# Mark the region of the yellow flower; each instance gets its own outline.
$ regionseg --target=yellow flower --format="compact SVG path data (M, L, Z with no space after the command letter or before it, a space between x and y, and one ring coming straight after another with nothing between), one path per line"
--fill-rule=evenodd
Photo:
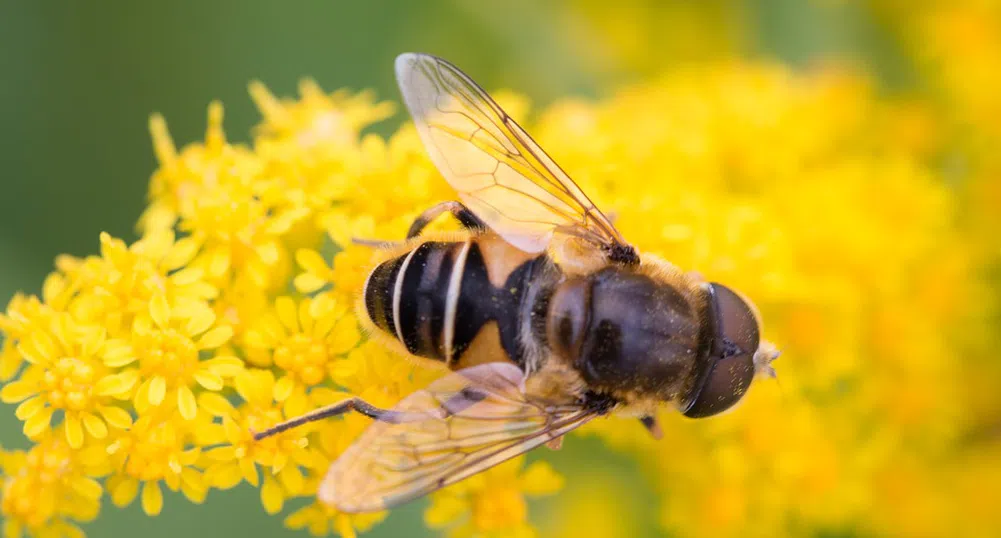
M455 538L466 537L497 537L528 538L538 534L528 522L526 497L550 495L562 488L563 480L546 462L536 462L523 469L525 457L517 457L469 479L449 487L432 495L432 503L425 513L425 520L431 528L452 528L448 535Z
M421 387L440 374L439 370L414 368L412 364L368 340L330 368L330 375L336 384L351 392L347 393L317 386L310 392L313 406L318 407L335 403L354 394L379 407L391 407L402 398ZM306 480L301 494L313 497L331 462L337 458L370 423L371 419L352 412L337 420L336 426L314 427L309 436L317 450L309 462L304 462ZM386 517L386 512L367 514L346 514L316 501L289 516L285 524L292 529L306 528L314 535L326 535L332 530L345 537L354 537L357 531L365 531Z
M309 213L305 208L282 207L274 201L260 196L269 186L257 157L243 147L227 145L222 129L222 105L215 103L209 108L209 126L204 146L191 146L178 156L162 119L156 116L150 124L161 168L151 180L151 197L154 201L141 221L145 229L157 229L170 226L176 221L179 230L189 233L191 241L200 248L200 253L191 265L203 270L212 282L222 282L241 274L250 277L258 286L271 287L280 282L286 270L287 254L280 238Z
M199 387L205 390L218 391L222 389L226 378L231 378L242 370L243 364L237 357L228 356L202 357L211 354L231 338L232 330L229 326L218 323L214 312L205 304L188 304L183 307L170 305L164 295L156 294L149 303L147 313L136 318L129 339L109 341L103 356L104 364L114 368L126 368L120 375L142 380L135 392L134 401L137 410L144 412L147 408L160 406L165 403L176 408L184 419L193 420L198 412L194 390Z
M218 426L206 420L175 420L172 413L165 413L159 409L150 409L148 414L142 414L129 430L118 435L108 446L107 450L116 471L106 479L106 488L116 506L123 507L129 505L141 493L141 502L144 513L153 516L158 515L163 507L163 495L160 485L161 480L171 491L181 491L190 502L199 503L204 502L208 487L201 473L196 467L201 456L201 446L219 443L223 440Z
M103 328L76 325L66 313L51 318L48 330L36 329L21 340L17 346L17 353L31 364L18 379L6 384L0 392L0 399L6 403L21 402L14 414L24 422L24 434L31 439L38 439L50 430L54 413L61 411L62 429L70 446L77 449L83 446L87 434L90 438L103 439L108 435L108 426L127 429L132 421L128 412L117 406L117 401L128 397L128 393L135 381L135 377L115 374L102 362L101 357L106 347L106 333Z
M283 142L292 141L300 148L326 150L332 147L353 145L362 129L368 125L390 117L396 108L393 102L376 102L373 92L367 91L352 95L343 89L327 95L313 80L305 79L299 85L300 100L296 101L276 98L261 82L250 83L250 94L265 120L258 128L258 143L262 140Z
M103 323L115 329L114 335L128 330L135 316L145 312L154 294L164 294L170 303L187 305L214 298L218 291L205 281L203 272L196 268L185 267L195 256L198 246L189 238L176 240L173 230L155 230L130 246L106 234L101 235L101 258L88 258L69 275L89 273L84 281L79 284L82 288L72 310L78 318Z
M286 516L284 523L289 529L307 529L312 536L326 536L333 531L345 538L356 538L358 532L366 532L386 518L387 512L381 512L366 514L345 514L318 502L314 502Z
M35 296L26 296L18 292L11 300L5 313L0 313L0 330L5 335L0 362L0 381L5 381L16 375L25 361L19 352L15 348L20 340L33 332L46 330L50 325L55 311L47 304ZM43 291L52 292L53 285L43 286ZM46 281L50 283L57 279L50 278Z
M0 512L3 522L4 538L19 538L24 534L43 537L82 537L83 533L73 522L85 522L94 519L100 511L100 502L103 492L101 484L93 477L107 472L102 447L90 447L83 451L74 450L57 436L49 435L28 451L0 452Z
M357 139L360 130L391 115L395 107L392 103L382 102L376 103L370 91L352 96L342 91L327 95L312 81L306 80L299 85L301 98L298 102L277 99L259 81L250 85L251 95L265 119L256 132L255 150L265 163L267 176L275 179L264 196L282 206L307 208L314 216L319 217L330 212L332 205L346 197L354 187L354 176L359 166ZM312 226L319 229L319 218L312 219Z
M243 480L255 486L261 485L261 501L267 512L273 514L280 511L286 498L304 494L304 476L298 467L322 465L322 459L310 448L306 436L315 425L308 425L257 441L253 440L253 432L259 432L287 419L310 411L309 401L295 402L275 401L277 385L271 371L251 369L240 373L235 380L236 392L244 402L236 407L219 394L207 393L202 395L200 404L213 415L221 418L227 446L211 449L206 456L210 464L205 477L212 486L222 489L231 488ZM264 468L263 484L257 469L258 464Z
M230 185L245 185L260 176L261 164L254 154L245 147L228 145L222 128L223 110L221 103L211 103L208 112L208 125L204 144L187 145L179 155L168 131L164 118L158 114L152 117L149 124L155 155L161 167L152 175L149 192L150 204L140 219L140 228L146 231L169 229L191 209L193 200L216 189L223 189Z
M350 306L334 301L324 301L322 305L316 306L317 301L306 298L298 302L286 295L275 300L275 310L262 317L244 337L248 359L257 364L274 364L280 371L280 377L275 386L275 399L282 402L291 398L305 398L306 390L329 379L327 372L337 358L341 357L357 345L360 338L356 319L350 315Z

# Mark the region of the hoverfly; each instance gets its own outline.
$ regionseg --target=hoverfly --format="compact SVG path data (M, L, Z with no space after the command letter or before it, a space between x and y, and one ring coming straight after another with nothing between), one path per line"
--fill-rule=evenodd
M395 59L396 76L406 104L433 163L458 194L459 200L436 205L418 216L403 243L383 245L361 293L359 317L372 334L406 356L442 362L452 371L389 409L379 409L355 397L254 434L259 439L314 420L354 411L375 419L368 429L332 464L318 491L319 500L344 512L376 511L396 506L473 475L544 443L556 449L563 435L595 418L614 412L638 417L656 438L661 432L654 416L659 405L667 402L689 417L706 417L727 410L744 395L756 373L775 374L769 363L779 355L773 345L760 339L760 321L751 303L723 284L705 282L657 257L639 253L569 177L476 83L449 62L427 54L404 54ZM440 234L421 233L434 218L451 212L466 230Z

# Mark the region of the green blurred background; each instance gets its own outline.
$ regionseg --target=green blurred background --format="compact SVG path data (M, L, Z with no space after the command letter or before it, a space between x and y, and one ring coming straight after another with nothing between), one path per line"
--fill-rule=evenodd
M293 95L299 78L314 77L326 90L373 88L381 98L397 100L391 61L401 51L423 51L445 56L468 71L488 88L509 87L527 95L539 106L565 95L600 96L673 64L736 54L776 58L802 68L832 54L866 62L889 89L907 83L908 67L866 11L841 2L813 4L794 0L702 3L696 11L688 2L663 2L664 17L691 18L683 37L653 28L619 29L615 39L626 51L605 47L610 31L583 13L577 3L555 2L540 6L528 0L488 3L470 1L378 2L310 1L292 2L182 1L166 3L100 2L77 3L5 2L0 7L0 251L0 297L9 297L16 291L37 292L57 253L83 255L97 251L99 231L134 239L134 224L143 207L147 181L155 165L146 128L150 112L162 112L178 145L202 139L207 102L217 98L226 104L226 130L233 140L246 141L258 117L245 91L249 80L260 79L279 95ZM178 496L168 496L163 514L155 519L143 516L137 502L125 511L108 506L97 522L86 527L91 536L277 536L297 534L282 527L282 518L265 516L254 490L245 486L232 493L212 492L204 506L193 505ZM641 528L656 529L655 500L632 462L601 447L597 440L574 438L562 452L544 455L558 470L588 484L614 475L635 490L634 512L625 514ZM429 533L421 522L422 502L396 512L367 536L419 536ZM10 409L0 412L0 442L8 448L27 446ZM378 130L389 132L402 119L399 114ZM533 520L547 536L547 520L536 516ZM533 504L533 514L545 514L544 500ZM630 54L630 48L659 51L652 55Z

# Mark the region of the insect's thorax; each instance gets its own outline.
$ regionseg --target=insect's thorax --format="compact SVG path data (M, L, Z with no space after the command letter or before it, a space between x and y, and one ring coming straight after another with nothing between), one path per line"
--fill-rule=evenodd
M460 241L444 241L428 240L411 243L409 249L377 265L368 276L363 292L363 312L374 329L397 341L409 354L445 362L453 370L485 362L504 360L513 362L524 370L537 369L539 358L532 342L524 341L531 336L532 305L558 277L546 255L527 254L509 245L495 235L487 233L475 235Z

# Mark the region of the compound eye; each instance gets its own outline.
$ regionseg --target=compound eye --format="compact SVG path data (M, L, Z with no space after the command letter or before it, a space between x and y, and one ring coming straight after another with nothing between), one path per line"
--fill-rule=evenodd
M726 286L710 283L716 314L716 333L710 354L710 370L697 394L684 414L689 417L698 418L714 415L729 409L746 393L755 373L753 357L759 345L759 332L757 318L747 302Z
M719 332L724 338L723 346L730 349L723 349L724 354L738 350L752 355L758 348L760 335L757 318L753 310L743 298L729 288L720 284L711 284L714 289L719 317Z

